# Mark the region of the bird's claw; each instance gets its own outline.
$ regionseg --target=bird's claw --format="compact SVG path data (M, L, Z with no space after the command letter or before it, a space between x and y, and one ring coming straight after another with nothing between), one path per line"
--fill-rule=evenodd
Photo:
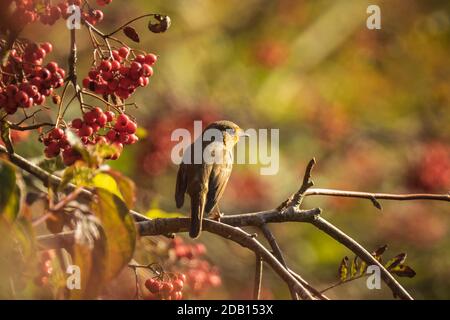
M210 217L210 219L215 221L220 222L221 217L225 216L224 215L223 213L217 211L213 213L212 213Z

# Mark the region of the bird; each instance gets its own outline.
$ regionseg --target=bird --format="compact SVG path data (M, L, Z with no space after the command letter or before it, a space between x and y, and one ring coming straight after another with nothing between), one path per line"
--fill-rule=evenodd
M241 137L248 136L240 127L231 121L222 120L210 123L201 134L185 151L178 170L176 183L175 198L177 208L181 208L184 203L186 193L190 196L191 208L191 217L189 229L189 236L194 239L199 237L202 229L202 221L205 214L210 215L213 211L217 213L214 217L218 220L221 215L218 203L223 194L232 171L233 161L233 148Z

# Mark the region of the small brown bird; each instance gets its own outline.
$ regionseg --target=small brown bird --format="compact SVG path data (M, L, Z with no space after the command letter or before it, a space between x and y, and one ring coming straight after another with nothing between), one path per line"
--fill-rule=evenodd
M207 126L200 137L186 149L178 171L176 186L175 197L177 208L181 208L184 202L185 192L189 194L191 201L191 221L189 233L191 238L197 238L200 234L202 226L202 220L205 213L209 215L214 209L220 218L220 211L218 207L218 202L222 196L231 173L233 162L233 148L242 136L246 136L241 128L232 122L228 121L216 121Z

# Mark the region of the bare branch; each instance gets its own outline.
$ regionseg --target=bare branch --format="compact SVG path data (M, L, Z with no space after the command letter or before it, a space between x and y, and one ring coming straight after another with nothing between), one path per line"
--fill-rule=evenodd
M413 200L428 200L445 201L450 202L450 193L444 194L428 194L424 193L414 194L399 194L377 193L350 191L338 190L332 189L312 188L305 192L304 196L312 196L316 195L329 196L339 197L362 198L372 200L383 200L410 201Z
M263 223L260 227L260 228L263 232L264 235L272 249L273 254L284 267L287 268L287 265L284 258L282 254L282 252L273 234L270 230L266 223ZM291 296L293 300L298 300L298 297L296 293L293 289L294 288L290 288L290 290Z

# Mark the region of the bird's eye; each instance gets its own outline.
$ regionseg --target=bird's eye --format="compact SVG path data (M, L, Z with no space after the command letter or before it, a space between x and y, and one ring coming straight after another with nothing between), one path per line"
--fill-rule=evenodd
M233 128L227 130L229 134L234 135L236 134L236 130Z

